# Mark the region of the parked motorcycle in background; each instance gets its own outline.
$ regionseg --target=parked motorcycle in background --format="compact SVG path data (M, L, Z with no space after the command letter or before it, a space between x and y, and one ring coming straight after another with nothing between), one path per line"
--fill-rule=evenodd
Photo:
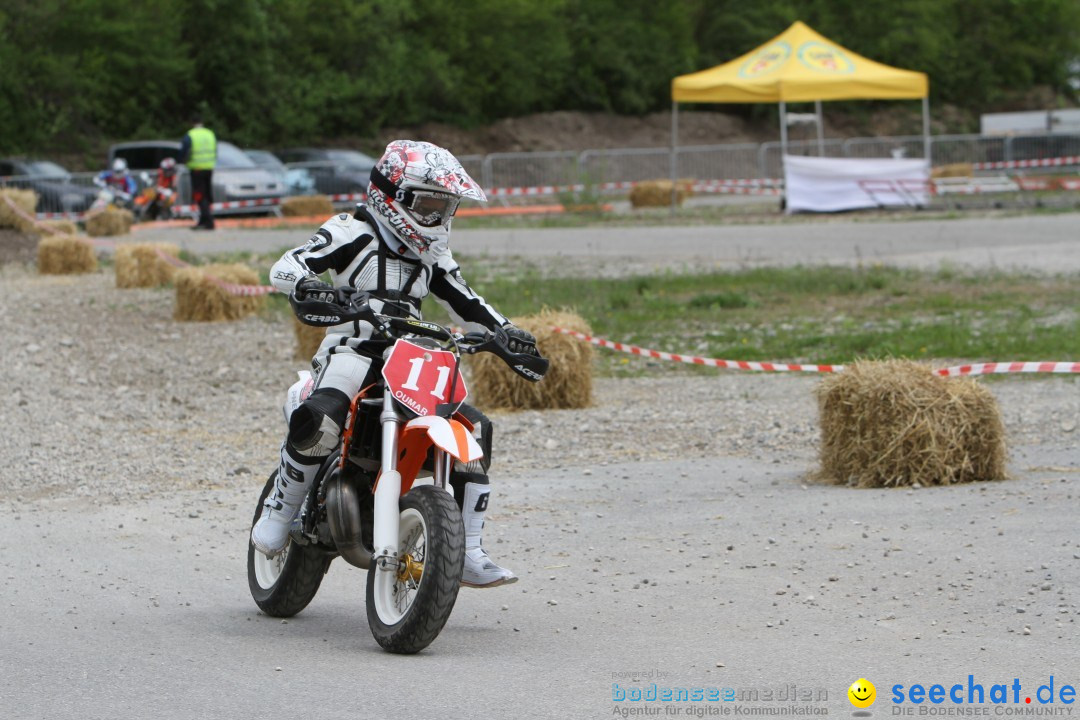
M491 351L524 379L538 382L548 370L548 361L537 354L514 352L504 330L461 335L433 322L376 314L368 303L370 294L349 289L350 298L344 307L323 303L328 308L314 312L296 307L298 319L309 325L328 326L359 319L370 323L392 345L375 364L382 369L379 382L360 391L352 400L339 450L321 467L291 528L289 542L281 553L269 558L248 543L248 576L250 592L259 608L272 617L290 617L302 611L314 597L332 560L339 556L352 565L367 570L366 608L369 627L378 644L391 653L413 654L428 646L440 633L453 609L462 578L465 549L463 519L448 484L452 463L477 461L484 454L461 407L467 393L460 371L460 355ZM286 420L312 390L315 381L305 372L289 391L285 407ZM276 469L261 491L252 523L261 517L264 500L275 487Z

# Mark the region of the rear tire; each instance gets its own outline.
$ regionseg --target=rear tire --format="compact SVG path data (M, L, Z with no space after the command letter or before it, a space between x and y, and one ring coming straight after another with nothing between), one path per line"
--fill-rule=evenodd
M424 649L438 636L451 614L460 586L464 562L464 529L460 511L450 492L430 485L416 486L400 500L401 520L399 546L399 557L409 556L412 561L422 563L423 568L418 581L410 576L402 579L397 571L379 569L377 561L369 568L366 594L368 622L373 636L384 649L392 653L411 654Z
M282 553L269 559L252 545L249 532L248 543L247 570L250 592L258 607L266 614L273 617L292 617L304 609L315 596L333 558L315 549L295 544L291 538ZM260 495L252 523L252 527L262 514L263 503L274 487L277 475L276 469L270 476Z

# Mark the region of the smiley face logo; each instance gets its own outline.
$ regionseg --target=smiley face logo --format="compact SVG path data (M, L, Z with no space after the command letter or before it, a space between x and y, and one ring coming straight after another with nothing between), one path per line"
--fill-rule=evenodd
M860 708L866 708L873 704L876 699L876 688L872 683L861 677L848 688L848 697L853 706Z

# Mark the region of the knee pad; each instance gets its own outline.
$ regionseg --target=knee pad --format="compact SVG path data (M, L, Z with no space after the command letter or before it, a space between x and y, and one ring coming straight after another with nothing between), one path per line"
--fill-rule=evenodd
M328 456L337 448L348 412L350 400L344 393L334 388L325 388L315 390L293 413L290 419L287 448L303 458L323 458Z

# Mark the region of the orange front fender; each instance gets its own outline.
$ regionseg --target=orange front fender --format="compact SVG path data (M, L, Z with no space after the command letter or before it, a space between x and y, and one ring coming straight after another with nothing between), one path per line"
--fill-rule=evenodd
M412 419L403 427L399 444L400 453L397 468L402 477L401 494L408 492L428 456L429 449L433 446L438 447L462 463L480 459L484 454L475 438L462 422L457 419L447 419L435 416L425 416Z

